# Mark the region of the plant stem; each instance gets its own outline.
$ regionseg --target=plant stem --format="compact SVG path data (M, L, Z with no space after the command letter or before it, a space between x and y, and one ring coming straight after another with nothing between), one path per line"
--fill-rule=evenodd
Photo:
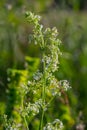
M46 98L45 94L46 80L46 73L45 66L46 68L45 61L44 59L43 66L43 80L42 93L42 100L43 104L42 109L41 117L39 130L42 130L43 128L43 124L44 114L45 102L45 98ZM43 49L43 60L45 57L45 51ZM43 36L42 38L42 43L45 47Z
M25 116L24 115L24 120L27 130L29 130L28 124Z
M28 124L26 119L25 115L23 116L24 120L27 130L29 130ZM24 97L23 95L22 97L22 109L24 109L23 101Z
M43 80L42 93L42 100L43 104L42 109L41 117L39 130L42 130L43 128L43 124L44 114L45 102L45 89L46 85L45 72L45 60L43 63ZM43 51L43 59L45 55Z
M51 103L56 96L54 96L54 98L53 96L47 104L47 107L50 103L51 105Z

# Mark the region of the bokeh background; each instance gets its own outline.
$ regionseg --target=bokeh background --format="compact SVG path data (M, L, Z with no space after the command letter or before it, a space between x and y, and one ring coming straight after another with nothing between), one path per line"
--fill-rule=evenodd
M25 57L28 56L32 57L32 59L35 57L39 58L40 56L40 52L39 47L29 43L29 34L31 33L32 29L30 25L26 22L25 15L24 15L27 10L31 11L42 16L42 18L41 23L46 27L57 27L59 34L59 38L62 42L61 46L60 47L63 54L62 55L60 59L59 71L55 74L58 79L67 79L72 87L64 96L62 99L56 99L54 103L54 108L51 112L52 114L52 112L60 118L66 125L66 130L86 130L87 128L87 0L0 0L0 114L3 114L6 108L7 96L8 82L9 78L7 73L9 68L23 70L26 68ZM33 71L28 72L31 74L32 72Z

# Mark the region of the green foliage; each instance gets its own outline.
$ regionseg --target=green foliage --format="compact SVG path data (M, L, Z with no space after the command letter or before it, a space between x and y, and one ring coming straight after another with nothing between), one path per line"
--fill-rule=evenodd
M26 62L25 65L28 72L30 72L29 75L29 79L32 78L33 74L37 71L37 69L39 66L40 62L39 58L34 58L27 56L25 58Z
M19 109L21 104L22 94L24 92L21 93L23 85L26 85L28 80L33 74L37 69L39 64L39 59L37 58L32 58L28 56L26 58L26 70L25 70L9 69L8 72L8 77L9 75L8 80L9 84L8 85L8 89L7 94L8 92L7 103L6 112L8 116L9 119L12 115L16 120L17 123L18 121L18 114L19 116L18 111ZM33 67L33 70L30 68Z

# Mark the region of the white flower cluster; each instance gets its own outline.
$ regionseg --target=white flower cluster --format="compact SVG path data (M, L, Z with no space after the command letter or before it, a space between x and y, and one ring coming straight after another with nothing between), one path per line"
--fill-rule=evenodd
M42 77L42 73L38 70L33 76L33 78L35 81L39 81Z
M26 17L28 22L38 23L36 22L39 21L40 21L41 17L38 15L34 15L34 13L28 12L27 11L25 15Z
M15 124L13 121L13 119L7 119L7 115L4 115L3 120L4 118L4 124L5 130L19 130L19 127L22 125L20 124Z
M63 88L63 90L67 91L67 90L71 88L71 86L70 86L68 81L66 80L62 80L59 82L59 86Z
M34 116L39 113L39 111L43 105L42 99L40 99L34 103L31 103L29 102L26 107L25 107L23 111L21 109L21 113L23 117L28 116L34 115L32 116Z
M60 96L59 87L58 81L57 80L53 75L49 75L48 80L49 84L47 88L47 92L51 94L52 96L56 96L56 95Z
M62 130L63 128L63 124L59 119L55 119L52 123L47 123L47 125L42 129L45 130Z
M48 28L46 29L43 34L44 34L44 36L45 48L47 49L47 53L44 60L42 61L45 61L47 66L46 66L48 69L49 70L52 72L55 72L58 68L59 61L58 60L58 55L62 54L61 53L58 46L59 46L61 42L57 37L58 33L56 27L52 28L53 29Z

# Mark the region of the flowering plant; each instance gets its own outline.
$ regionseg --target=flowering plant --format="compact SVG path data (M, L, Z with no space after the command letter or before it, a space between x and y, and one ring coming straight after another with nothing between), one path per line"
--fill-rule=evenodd
M58 38L58 33L56 27L52 28L53 29L48 28L44 29L43 27L44 26L39 23L41 17L30 12L26 12L26 18L28 22L33 24L33 34L32 34L29 36L30 40L30 42L34 42L36 46L38 44L40 47L41 53L42 51L41 65L40 69L36 71L30 81L29 79L26 85L24 82L21 86L21 89L18 89L20 96L21 94L21 98L20 102L21 102L20 108L18 111L19 115L20 113L21 120L19 125L16 123L12 121L12 123L9 123L9 119L8 122L6 117L5 115L5 120L7 123L5 122L5 126L6 130L17 130L24 129L26 128L28 130L30 129L30 125L29 125L34 118L37 117L39 121L39 122L36 129L43 130L61 130L63 129L63 125L61 121L59 119L55 119L52 123L48 123L44 121L45 114L54 98L57 96L61 96L62 89L64 92L65 90L66 92L69 87L69 83L66 80L58 81L55 76L55 71L59 70L58 69L59 61L59 55L61 55L61 53L59 47L59 46L61 42Z

